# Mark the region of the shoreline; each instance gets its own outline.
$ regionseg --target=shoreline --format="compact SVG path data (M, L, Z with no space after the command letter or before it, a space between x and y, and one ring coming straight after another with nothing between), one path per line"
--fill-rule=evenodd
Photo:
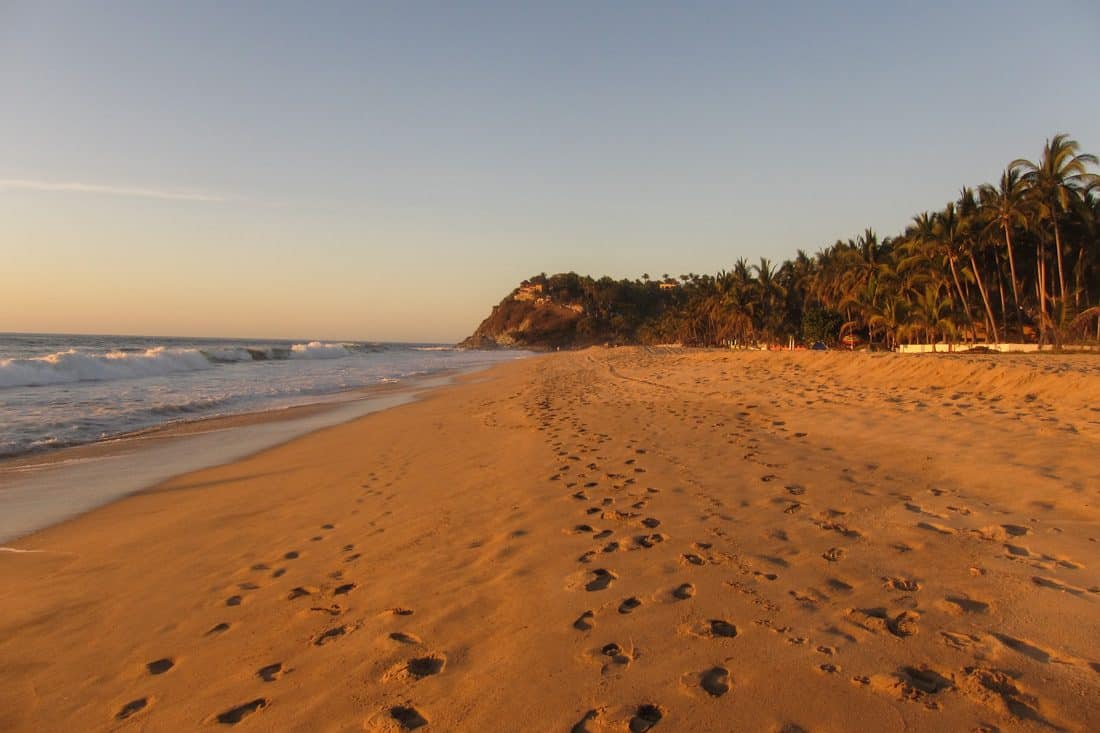
M297 416L304 416L386 392L407 389L409 384L419 380L462 373L462 369L447 369L439 372L409 377L403 381L395 380L318 395L319 401L204 416L185 417L156 425L127 431L87 442L29 451L0 457L0 482L4 470L13 467L50 463L59 455L72 458L93 457L104 451L110 451L116 443L149 438L170 437L217 428L228 428L286 416L290 419Z
M309 434L415 401L427 392L451 386L461 379L496 366L489 365L450 370L334 393L325 401L264 410L181 420L78 445L0 459L0 551L17 551L3 545L78 517L182 475L242 460ZM78 494L64 488L74 483L82 486ZM230 432L234 442L227 445L220 438Z

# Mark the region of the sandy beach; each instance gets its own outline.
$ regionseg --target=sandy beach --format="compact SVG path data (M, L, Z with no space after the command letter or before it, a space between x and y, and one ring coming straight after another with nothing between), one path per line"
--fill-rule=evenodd
M546 355L491 368L408 404L315 432L240 461L183 476L16 541L0 554L0 731L188 730L237 726L256 731L765 731L1084 731L1100 729L1100 360L1094 355L978 356L690 351L623 348Z

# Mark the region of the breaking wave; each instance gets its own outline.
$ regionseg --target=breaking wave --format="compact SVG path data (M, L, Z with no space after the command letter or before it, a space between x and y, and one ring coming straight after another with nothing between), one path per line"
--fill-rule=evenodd
M327 359L347 357L355 348L351 345L314 341L309 343L259 348L231 346L204 349L161 347L150 348L143 351L117 351L93 354L71 349L37 357L0 359L0 388L42 386L89 381L105 381L160 376L211 369L221 364L290 359Z

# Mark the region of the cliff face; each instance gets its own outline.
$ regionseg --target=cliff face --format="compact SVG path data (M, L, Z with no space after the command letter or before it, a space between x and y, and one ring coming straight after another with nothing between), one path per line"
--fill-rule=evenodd
M524 283L501 301L478 327L472 335L458 345L465 348L512 348L549 349L574 345L577 340L577 325L583 314L583 306L578 302L562 302L544 295L540 287Z

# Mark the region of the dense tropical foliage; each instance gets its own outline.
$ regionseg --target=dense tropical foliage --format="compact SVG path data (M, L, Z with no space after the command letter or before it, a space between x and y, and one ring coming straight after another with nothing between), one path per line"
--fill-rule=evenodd
M811 256L800 250L793 259L777 264L763 258L753 264L741 258L726 272L631 280L595 279L570 273L532 278L554 302L582 303L583 315L576 324L576 341L675 342L694 345L759 344L824 341L862 342L877 348L891 348L901 343L1037 341L1046 345L1100 340L1100 179L1095 172L1097 157L1080 152L1077 142L1062 134L1047 141L1037 161L1019 159L1008 165L997 183L964 189L939 211L921 213L896 237L882 238L869 229L849 241L838 241Z

